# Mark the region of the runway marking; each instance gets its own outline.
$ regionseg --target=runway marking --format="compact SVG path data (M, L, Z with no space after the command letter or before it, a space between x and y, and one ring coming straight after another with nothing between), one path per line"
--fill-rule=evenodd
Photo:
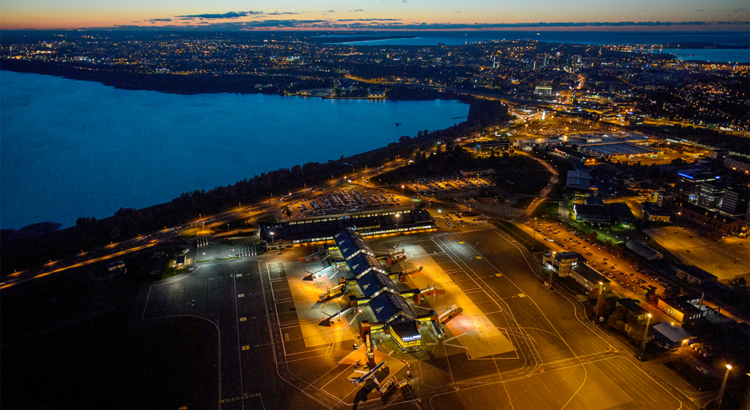
M313 359L323 357L330 355L330 353L325 353L327 354L324 354L313 356L303 358L288 360L281 361L280 363L291 363L300 361ZM307 352L303 352L301 353L294 353L290 355L298 354L302 354ZM317 350L321 350L323 349L319 349Z
M338 374L324 385L319 388L321 389L319 390L326 391L324 390L326 386L335 380L345 372L352 366L350 365L348 365L343 371ZM334 369L336 368L335 366ZM359 387L358 385L357 388Z
M247 318L248 317L242 317L238 320L241 322L246 322Z
M251 393L253 394L248 393L237 397L226 399L221 400L221 403L225 403L239 400L248 398L257 397L261 396L261 393Z
M526 295L522 293L518 294L518 298L519 297L521 298L526 297Z
M514 240L506 235L497 231L495 231L496 234L508 242L518 250L526 261L532 272L539 277L542 278L543 276L538 272L539 270L538 266L530 262L528 256L528 251L519 247L518 243ZM636 366L639 370L645 374L653 381L674 398L680 403L681 408L683 404L681 400L671 392L664 387L661 383L643 369L643 368ZM574 355L575 359L579 361L580 365L583 365L583 363L580 359L578 355L576 355L565 340L559 333L555 327L551 323L546 315L542 312L542 316L545 317L555 331ZM585 327L609 346L611 346L601 335L594 331L576 316L576 317ZM567 297L563 297L570 303L575 307L578 305L572 303ZM569 404L570 400L578 393L576 392L565 405ZM584 373L587 375L587 371L584 365ZM536 305L532 298L531 301ZM670 387L674 388L673 386L669 385ZM511 281L511 283L516 284ZM519 287L516 285L517 289ZM579 389L580 392L580 386Z
M304 354L315 351L324 350L328 350L328 347L323 348L322 346L321 348L311 349L307 349L301 352L291 353L285 354L286 357L290 356ZM298 339L293 339L296 340L300 340L305 338L296 338ZM323 355L319 355L321 356L325 356L325 354ZM320 356L315 356L318 357Z
M237 274L236 277L239 278L243 276L243 274Z
M240 338L239 323L239 315L238 302L236 297L234 306L235 310L235 314L237 329L237 341L239 347L241 344ZM240 351L238 351L238 361L240 365L239 373L240 387L240 392L241 394L244 385L243 381L242 366L242 356ZM237 290L236 281L236 276L233 280L233 284L234 292L238 291ZM241 348L242 351L249 350L249 345L243 345ZM240 400L242 400L242 407L244 407L244 398L240 397ZM244 297L244 294L239 294L238 298Z
M334 366L336 367L333 367L324 373L315 380L310 383L309 386L311 386L315 384L318 381L326 375L338 367L339 366ZM347 365L347 369L349 366L351 365ZM303 359L298 359L301 360L305 360Z
M502 277L502 274L500 273L496 273L495 276L498 277Z
M479 278L475 271L469 267L466 263L457 257L455 259L447 249L446 252L447 256L467 275L468 279L474 282L478 287L482 288L487 296L489 296L492 301L494 301L498 309L503 310L503 306L498 302L502 302L508 310L503 315L509 315L509 317L506 316L506 320L512 321L519 325L513 313L507 304L499 296L495 291L490 289L497 298L493 298L487 291L487 285L483 279ZM520 339L524 341L517 340L514 334L511 343L518 346L521 350L521 344L526 343L534 361L537 361L538 352L535 356L536 348L533 344L528 344L528 340ZM441 238L433 239L434 243L440 248L444 250L443 245L447 246L442 240ZM524 365L529 362L529 358L525 355L523 355ZM478 278L476 279L469 274L469 270ZM481 286L477 281L477 279L482 282L485 286ZM500 270L490 263L490 265L494 267L496 271Z
M480 256L476 256L476 259L482 259L482 257Z

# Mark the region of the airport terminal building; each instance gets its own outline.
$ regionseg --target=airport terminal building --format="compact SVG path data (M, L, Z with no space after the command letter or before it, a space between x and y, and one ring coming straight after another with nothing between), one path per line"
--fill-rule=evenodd
M295 245L328 243L335 242L334 235L346 228L356 228L358 233L365 236L371 236L427 232L435 230L436 226L433 218L426 210L418 209L383 209L343 214L318 216L262 225L260 227L260 237L267 242L276 244L283 243Z
M440 332L436 321L437 314L432 310L426 315L418 316L407 298L411 297L420 301L420 290L416 289L402 290L385 270L370 247L356 230L347 227L334 235L334 240L348 267L347 280L351 292L350 305L365 307L372 311L375 321L362 320L360 332L363 339L367 341L367 335L374 332L382 332L389 336L404 350L419 349L421 341L420 323L433 322L436 331Z

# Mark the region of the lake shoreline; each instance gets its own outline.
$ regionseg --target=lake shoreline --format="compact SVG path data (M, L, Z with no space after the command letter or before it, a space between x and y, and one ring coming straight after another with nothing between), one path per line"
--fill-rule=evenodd
M293 82L294 78L292 74L278 75L252 74L219 74L215 75L199 74L184 75L167 73L157 74L131 72L121 68L75 65L67 63L17 60L0 60L0 71L47 75L73 80L95 82L117 89L133 91L153 91L178 95L217 94L255 94L309 97L302 95L296 95L299 90L289 90L281 85ZM409 89L409 93L399 93L395 99L387 94L385 98L368 98L373 99L394 101L401 100L424 101L439 100L458 100L464 102L469 100L464 96L450 92L439 92L417 88L412 88L402 85L389 86L389 88Z
M465 120L470 105L450 100L418 101L304 98L286 98L278 95L217 93L196 95L180 95L143 90L133 92L104 86L100 83L43 75L4 71L3 76L3 124L2 176L5 181L2 192L3 211L0 229L17 229L43 222L59 222L64 227L73 226L79 217L109 217L121 207L139 209L170 201L182 193L213 189L281 169L312 162L323 162L360 155L387 146L405 135L412 136L426 129L445 129ZM56 206L50 207L43 195L56 197ZM127 163L122 161L122 152L130 152ZM175 174L175 168L184 170Z

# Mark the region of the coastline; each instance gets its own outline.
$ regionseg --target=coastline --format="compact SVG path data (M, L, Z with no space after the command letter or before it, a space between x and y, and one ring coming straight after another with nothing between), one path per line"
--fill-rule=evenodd
M185 95L230 93L235 94L261 94L287 96L312 97L298 94L301 90L285 88L282 84L291 84L295 78L292 74L278 75L252 74L196 74L186 75L167 73L136 73L125 69L102 66L91 66L52 62L6 59L0 61L0 70L15 72L46 75L81 81L95 82L118 89L134 91L154 91L170 94ZM407 100L456 100L464 102L471 101L464 96L448 92L438 93L434 91L408 87L404 85L394 85L391 89L402 89L409 88L409 93L387 93L384 98L368 98L366 99ZM336 97L336 99L355 99L347 97Z
M283 192L290 192L323 183L333 176L345 176L355 168L376 167L398 157L412 156L414 150L431 146L437 141L452 141L455 136L473 132L485 126L508 120L507 106L499 102L476 100L470 104L467 119L457 124L440 130L422 133L416 137L404 136L384 146L326 162L311 162L263 172L228 185L218 185L212 189L187 191L167 202L140 208L121 208L111 216L100 219L92 217L78 217L75 226L57 230L38 229L0 230L0 254L3 261L2 274L7 274L16 269L22 270L46 261L84 250L95 249L106 244L137 236L145 232L152 232L171 226L179 226L202 215L224 212L238 205L238 201L243 204L256 203ZM47 228L46 223L39 228Z

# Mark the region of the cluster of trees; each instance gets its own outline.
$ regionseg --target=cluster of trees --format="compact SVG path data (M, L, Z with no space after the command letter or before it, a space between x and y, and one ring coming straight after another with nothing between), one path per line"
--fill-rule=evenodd
M551 175L546 168L532 159L524 156L515 156L508 154L500 155L499 153L485 158L477 158L461 146L448 144L441 144L437 152L429 153L418 151L414 154L412 163L381 176L380 181L384 183L401 183L420 178L426 178L446 176L456 174L463 169L495 169L495 176L485 176L495 180L496 185L509 192L528 194L536 194L547 184Z
M605 298L601 303L596 305L592 313L597 322L601 322L602 317L606 327L627 337L632 344L636 345L641 344L645 328L645 324L640 323L635 315L623 306L617 306L617 300L620 300L615 296ZM589 295L590 299L595 300L598 298L598 289L594 289Z
M3 260L2 269L4 273L40 264L50 259L59 259L79 252L168 227L176 226L198 218L200 214L204 215L222 212L243 203L249 204L272 196L318 184L334 176L340 176L352 171L353 167L342 159L325 163L310 163L261 174L249 179L245 179L232 185L218 187L208 191L203 190L184 193L170 202L143 209L121 208L111 217L99 220L92 217L78 218L75 227L34 236L20 235L12 230L3 230L0 240L0 256Z

